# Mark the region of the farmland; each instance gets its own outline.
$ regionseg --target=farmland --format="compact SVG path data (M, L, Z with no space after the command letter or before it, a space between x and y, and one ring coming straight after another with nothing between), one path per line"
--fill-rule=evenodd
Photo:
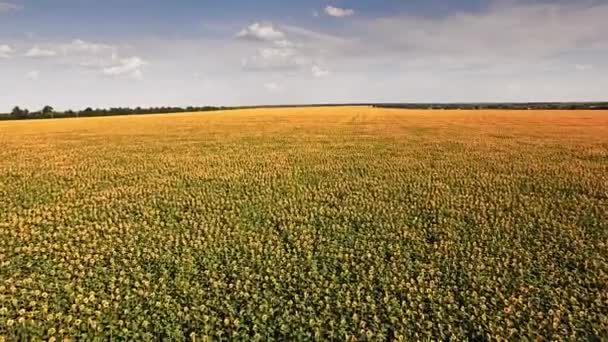
M535 338L587 340L608 338L608 111L434 111L345 107L236 110L223 112L8 122L0 122L0 339L153 339L336 340Z

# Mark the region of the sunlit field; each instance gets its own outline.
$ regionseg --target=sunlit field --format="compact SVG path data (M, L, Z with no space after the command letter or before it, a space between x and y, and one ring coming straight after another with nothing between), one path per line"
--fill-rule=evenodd
M267 109L148 116L0 122L0 340L39 339L202 340L206 339L281 340L383 340L519 338L572 339L608 338L608 111L425 111L345 107L337 108Z

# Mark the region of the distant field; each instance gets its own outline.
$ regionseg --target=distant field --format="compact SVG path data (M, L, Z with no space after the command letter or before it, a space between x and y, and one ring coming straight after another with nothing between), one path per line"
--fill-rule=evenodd
M608 339L608 111L426 111L348 107L239 110L209 113L7 122L0 122L0 339L93 338L132 340L149 339L200 340L204 338L258 340L393 340L489 338Z

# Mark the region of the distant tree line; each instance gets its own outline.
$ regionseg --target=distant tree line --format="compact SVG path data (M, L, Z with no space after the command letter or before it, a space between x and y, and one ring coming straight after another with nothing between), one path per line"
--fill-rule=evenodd
M62 118L87 117L130 115L156 114L163 113L195 112L221 110L229 108L223 107L206 106L200 107L191 106L187 107L158 107L144 108L138 107L134 108L124 107L114 107L106 109L102 109L98 108L94 109L90 107L79 111L70 110L62 111L57 111L52 107L47 105L38 111L33 111L17 106L8 114L0 114L0 120L14 120L37 119Z
M460 109L465 110L488 109L503 109L526 110L604 110L608 109L608 102L533 102L529 103L398 103L372 104L372 106L380 108L422 109Z

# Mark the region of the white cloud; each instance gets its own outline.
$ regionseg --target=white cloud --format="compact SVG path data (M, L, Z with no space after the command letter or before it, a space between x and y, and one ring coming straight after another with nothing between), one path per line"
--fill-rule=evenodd
M329 5L325 7L324 12L328 15L334 17L339 17L339 18L351 16L355 14L355 11L352 9L340 8Z
M87 41L79 39L75 39L66 43L57 42L51 43L47 42L33 47L23 55L27 57L56 57L56 65L65 65L76 66L89 69L93 69L105 75L112 76L126 75L135 78L142 78L142 68L148 63L143 59L137 56L131 57L121 57L119 54L119 48L115 45Z
M108 55L115 54L119 48L114 45L84 41L79 39L75 39L67 43L45 43L37 45L30 49L26 54L27 57L45 57L61 55L66 56L82 56L87 55L91 56L96 55ZM32 39L35 37L31 37L28 39Z
M53 63L58 66L77 66L83 68L92 69L105 75L112 76L126 75L135 78L141 78L142 74L143 68L147 63L143 58L135 56L131 57L125 57L119 51L119 47L115 45L88 41L77 39L67 42L42 42L29 49L23 56L32 58L55 57L51 63ZM10 47L0 48L0 57L5 54L7 56L14 51Z
M280 30L282 38L275 40L266 39L267 46L262 48L258 48L255 52L241 60L242 69L249 71L302 71L311 72L311 68L313 64L318 64L322 56L330 45L342 44L344 40L338 37L308 30L300 27L288 25L277 27L269 23L275 30ZM315 69L314 73L320 77L326 76L324 70Z
M237 38L253 40L262 41L277 41L285 39L285 34L276 28L274 27L272 23L264 23L256 22L241 30L236 36Z
M581 71L585 71L593 69L593 65L585 64L576 64L575 67L575 69Z
M64 54L77 53L87 53L92 54L107 53L111 53L117 50L117 46L99 43L88 42L79 39L75 39L69 43L61 45L61 49Z
M57 55L58 54L54 50L46 49L41 48L37 46L34 46L34 47L27 51L24 56L34 58L52 57Z
M0 2L0 12L4 12L17 10L21 9L21 7L13 3L7 2Z
M32 70L32 71L27 72L25 76L27 79L32 80L34 81L39 79L40 75L40 72L36 70Z
M110 76L115 76L128 75L134 78L138 79L142 77L142 68L148 63L140 57L135 56L119 60L119 63L109 67L103 68L103 74Z
M317 65L313 65L311 68L311 71L314 77L317 78L322 78L327 76L331 73L328 70L321 67Z
M11 56L15 51L11 46L5 44L1 44L3 45L0 45L0 58L10 58Z

